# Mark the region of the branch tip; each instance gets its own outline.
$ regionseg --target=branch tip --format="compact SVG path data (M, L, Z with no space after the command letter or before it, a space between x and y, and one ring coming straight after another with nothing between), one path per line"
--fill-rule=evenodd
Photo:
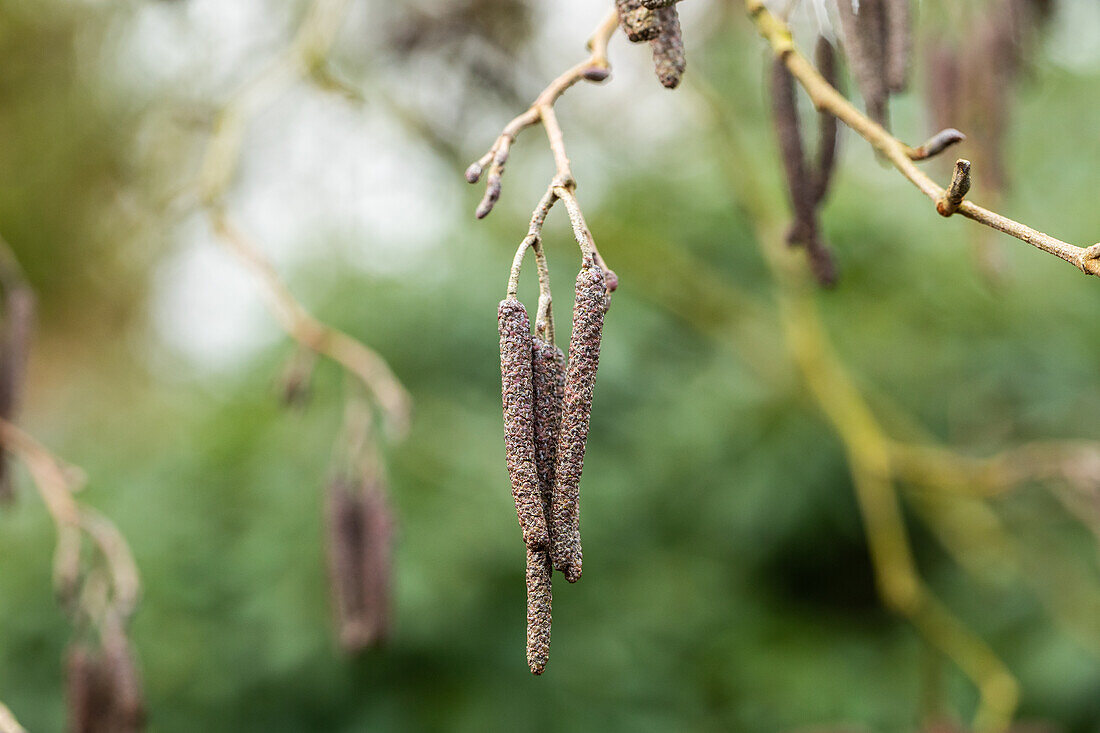
M906 150L910 159L916 161L929 159L939 154L951 146L966 140L966 135L955 128L947 128L937 133L917 148Z
M957 159L952 179L942 198L936 204L937 211L944 217L948 217L955 213L958 209L971 186L970 172L971 166L970 161L963 159Z

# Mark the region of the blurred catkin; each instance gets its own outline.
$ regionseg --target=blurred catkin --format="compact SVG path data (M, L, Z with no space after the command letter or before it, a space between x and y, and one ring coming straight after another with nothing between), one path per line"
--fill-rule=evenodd
M543 513L535 461L533 364L532 338L528 316L524 307L517 299L509 297L500 302L498 313L502 383L503 416L507 464L511 480L513 497L525 545L533 550L545 549L549 542L547 523Z
M655 39L660 31L656 13L643 5L641 0L616 0L620 23L628 39L634 43L638 43Z
M907 89L912 43L912 25L910 0L884 0L885 48L885 69L887 85L890 92L903 92Z
M25 285L5 283L3 327L0 337L0 419L14 421L18 411L34 325L35 299L33 292ZM8 458L0 443L0 502L12 499L14 491L8 466Z
M677 9L673 4L656 10L659 32L658 36L650 42L657 76L663 86L670 89L676 88L680 83L686 68L686 60L680 23Z
M145 713L138 672L126 638L120 633L104 640L103 649L95 649L83 644L72 644L67 653L65 673L69 733L136 733L144 729Z
M557 456L557 463L552 505L553 541L551 551L554 568L564 573L568 582L575 582L581 576L582 560L579 535L579 488L588 433L595 379L598 366L603 324L608 301L603 270L587 261L577 276L572 328Z
M827 110L821 109L818 114L819 145L817 152L817 169L814 176L814 203L820 205L828 191L835 168L839 139L839 127L837 118ZM815 63L819 72L831 86L841 91L835 50L831 42L824 37L819 37L815 49Z
M340 644L349 653L359 652L386 639L389 626L392 520L386 501L383 487L374 480L350 481L338 478L331 481L328 488L326 525L330 572Z
M860 0L858 14L853 7L852 0L837 0L846 53L869 116L883 126L888 126L887 115L888 90L884 62L884 24L882 0Z
M528 664L533 674L542 674L549 659L552 603L551 576L551 560L548 552L544 550L535 551L528 548L526 570L527 608L527 632L526 653Z

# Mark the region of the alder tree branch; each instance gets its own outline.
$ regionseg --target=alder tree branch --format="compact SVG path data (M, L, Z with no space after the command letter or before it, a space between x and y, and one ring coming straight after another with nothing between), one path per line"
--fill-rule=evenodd
M326 69L327 59L349 5L349 0L314 0L301 26L285 52L260 73L245 83L221 111L206 149L198 184L197 196L219 241L253 272L265 287L269 308L284 331L302 347L333 360L360 381L384 416L392 433L399 437L407 431L411 412L411 397L382 357L357 339L318 320L294 296L260 246L242 232L226 211L225 196L239 166L244 132L251 118L297 81L314 78Z
M606 272L609 291L617 288L617 277L604 261L586 224L575 190L577 185L565 147L563 133L554 109L555 104L565 91L581 80L600 82L606 80L611 72L607 52L608 42L618 26L618 12L613 9L604 17L588 41L589 57L562 73L541 92L529 108L509 122L486 153L466 169L465 176L468 182L477 183L488 168L485 193L476 210L476 216L480 219L488 215L500 197L504 170L512 144L520 132L539 123L543 126L555 163L556 173L544 195L533 212L528 233L517 249L508 283L508 294L515 296L524 254L529 247L534 250L539 273L540 296L536 328L553 343L553 326L550 308L552 299L541 241L541 231L546 217L557 201L562 201L567 210L573 231L584 261L592 261Z
M809 60L796 50L789 27L779 18L767 10L761 0L745 0L745 6L759 33L769 44L772 50L804 88L817 109L830 112L864 138L936 205L943 201L947 192L913 162L927 158L962 138L959 132L951 129L940 132L923 146L913 149L903 143L884 128L862 113L820 75ZM1017 238L1024 242L1073 264L1087 274L1100 276L1100 243L1084 248L1063 241L973 203L960 197L955 210L960 214L979 223Z

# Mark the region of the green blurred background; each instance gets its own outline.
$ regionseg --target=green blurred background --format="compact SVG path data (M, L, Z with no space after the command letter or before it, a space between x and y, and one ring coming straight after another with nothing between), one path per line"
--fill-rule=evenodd
M378 349L412 393L416 411L408 439L386 445L387 468L398 523L394 632L387 646L351 660L334 643L322 530L322 495L341 421L344 376L322 361L305 410L282 409L275 384L294 348L264 313L259 290L186 202L215 112L239 84L285 47L306 6L281 0L0 0L0 230L22 261L42 306L21 425L90 476L81 498L114 519L131 544L144 580L143 600L132 627L154 731L416 731L420 730L779 731L834 723L872 731L909 731L941 708L967 719L977 698L969 682L879 603L842 444L809 398L784 349L770 277L723 170L721 133L695 79L716 91L752 149L754 184L783 212L778 163L762 88L767 55L736 2L684 4L690 79L670 94L654 82L647 49L613 39L611 83L573 88L558 107L590 227L621 283L608 317L583 484L584 580L572 587L555 579L552 657L545 676L533 679L524 663L524 558L504 468L495 315L512 256L553 167L541 130L527 131L516 144L498 209L482 223L471 216L481 191L462 182L461 170L554 74L577 60L605 4L474 0L396 4L356 0L331 56L334 70L365 94L362 102L300 82L250 122L230 202L313 313ZM1005 236L992 239L999 274L991 273L973 224L937 218L928 202L846 130L840 170L824 220L843 275L838 289L817 295L831 340L875 405L967 454L982 455L1032 439L1100 439L1100 288L1068 265ZM993 558L983 574L964 571L913 513L909 522L919 567L933 590L1002 657L1022 684L1021 717L1061 731L1100 731L1100 611L1096 540L1041 487L1028 485L994 503L1027 561ZM1073 243L1090 244L1100 233L1096 161L1100 159L1100 10L1094 0L1063 0L1020 83L1004 160L1014 185L1000 197L1004 212ZM49 585L54 529L22 470L20 500L0 510L0 697L31 732L63 729L62 657L70 632ZM563 331L577 256L562 212L554 211L545 237ZM896 134L915 143L931 132L918 89L893 103ZM922 3L922 34L946 33L941 3ZM534 306L534 274L526 273L521 295ZM974 199L983 201L982 171L975 170Z

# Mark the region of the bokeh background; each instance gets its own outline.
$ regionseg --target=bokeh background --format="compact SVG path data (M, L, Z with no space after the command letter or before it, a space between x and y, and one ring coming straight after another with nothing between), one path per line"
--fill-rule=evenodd
M279 405L276 381L295 348L269 317L252 275L221 247L189 197L216 112L242 83L285 49L307 6L291 0L0 0L0 231L21 259L41 304L21 425L90 476L81 499L112 517L130 542L143 576L144 596L132 628L154 731L718 731L778 731L831 724L872 731L909 731L945 710L966 720L977 697L965 678L879 603L843 447L801 384L774 316L773 284L723 167L722 118L751 143L753 185L786 215L763 85L768 56L738 4L692 0L682 7L690 70L683 88L669 93L654 81L648 49L613 38L611 82L572 88L557 107L591 229L621 283L608 317L583 485L584 579L573 587L556 580L552 657L545 676L533 679L524 662L524 557L504 470L495 315L513 253L553 167L541 130L527 131L515 146L498 209L482 223L471 216L482 190L463 183L461 172L548 80L577 60L606 3L499 0L353 1L330 63L362 99L297 82L249 123L228 203L311 311L380 351L416 400L411 434L384 451L398 525L393 633L387 646L354 659L341 654L333 636L322 530L323 491L341 420L344 376L330 362L318 364L309 405L295 412ZM986 243L971 223L937 218L928 202L846 130L840 171L823 221L843 275L837 289L817 295L830 340L876 406L967 454L981 455L1036 438L1100 439L1100 289L1067 264L1003 236ZM919 567L934 591L1003 658L1022 684L1021 717L1060 731L1100 731L1100 579L1095 538L1040 486L1022 486L993 505L1022 548L1020 558L986 557L985 573L963 568L914 514L908 517ZM1060 0L1015 88L1003 159L1011 185L996 196L1004 212L1068 241L1088 245L1100 235L1096 161L1100 159L1100 8L1094 0ZM62 656L71 631L49 587L54 528L21 470L19 501L0 510L0 697L32 732L63 729ZM545 238L563 331L578 257L562 211L552 213ZM966 39L983 12L925 0L919 11L921 36ZM896 134L915 143L932 133L919 66L914 91L893 102ZM812 43L812 15L800 14L800 43ZM976 168L973 198L983 201L983 172ZM533 275L520 293L534 305Z

